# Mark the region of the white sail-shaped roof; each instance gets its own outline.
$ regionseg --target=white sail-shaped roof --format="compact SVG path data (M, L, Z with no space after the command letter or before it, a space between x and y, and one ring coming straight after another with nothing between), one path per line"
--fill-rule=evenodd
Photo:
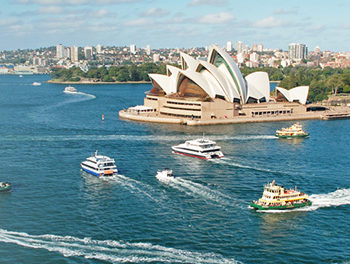
M289 102L298 101L302 104L306 104L307 99L309 90L309 86L298 86L300 87L296 87L289 90L280 87L276 87L276 90L282 94Z
M258 100L265 98L266 102L269 102L270 98L270 86L268 74L265 72L255 72L246 76L245 79L247 83L247 94L246 103L250 97L251 98Z
M193 71L180 70L177 79L176 84L177 82L177 89L178 89L180 84L181 78L182 75L187 77L187 78L191 80L203 89L211 98L215 98L215 92L212 88L207 78L203 78L203 75L197 72Z
M180 53L181 60L182 66L182 70L190 70L194 71L197 67L199 62L191 56L185 53L181 52ZM186 66L187 64L187 68Z
M235 89L238 94L240 94L240 98L243 104L246 100L247 96L247 92L244 80L242 75L237 65L231 56L226 52L215 45L214 45L210 47L210 49L208 58L208 62L214 65L224 72L225 75L227 75L227 72L229 73L234 86L230 89ZM227 71L224 70L226 68Z

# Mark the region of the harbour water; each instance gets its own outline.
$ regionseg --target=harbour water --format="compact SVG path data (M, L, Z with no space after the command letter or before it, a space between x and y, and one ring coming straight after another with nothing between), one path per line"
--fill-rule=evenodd
M43 83L49 76L5 76L0 76L0 141L1 145L0 168L0 180L13 183L13 192L0 195L0 263L217 263L349 263L350 259L350 189L349 160L350 120L321 121L317 120L301 122L310 135L308 139L286 140L277 139L273 136L276 129L289 126L291 122L284 122L198 127L130 122L118 120L118 111L127 107L142 104L145 91L150 90L150 84L100 85L74 85L82 94L63 94L64 85ZM311 195L312 207L282 213L258 213L248 208L249 201L261 197L264 183L274 180L286 187L296 187ZM172 154L171 146L193 138L201 137L203 133L222 147L225 159L208 161ZM80 162L96 150L115 159L121 174L110 179L100 179L80 171ZM155 177L157 170L166 167L171 168L177 177L173 181L159 182ZM33 81L41 82L42 86L32 86Z

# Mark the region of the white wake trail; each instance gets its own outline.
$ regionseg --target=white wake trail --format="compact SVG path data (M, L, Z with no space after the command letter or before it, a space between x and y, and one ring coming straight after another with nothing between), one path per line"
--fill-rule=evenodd
M16 232L0 229L0 242L16 244L25 247L36 249L45 249L51 252L56 252L61 254L66 257L77 256L83 257L87 259L94 259L101 260L113 263L142 263L149 262L172 263L234 263L240 263L233 259L225 258L219 254L211 253L203 253L166 247L149 243L130 243L121 241L107 240L96 240L89 238L79 238L71 236L61 236L48 234L42 235L32 235L22 232Z

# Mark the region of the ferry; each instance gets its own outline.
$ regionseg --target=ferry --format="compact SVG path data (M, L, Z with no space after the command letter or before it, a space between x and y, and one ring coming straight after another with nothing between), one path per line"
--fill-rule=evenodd
M302 125L298 122L287 128L283 128L280 130L276 130L276 132L275 136L279 138L302 138L307 137L310 135L304 131L303 132Z
M274 180L273 182L268 184L264 186L264 191L262 197L257 201L253 201L249 204L251 208L257 210L279 210L292 209L309 206L313 203L308 199L308 195L297 190L298 188L287 190L282 186L277 185Z
M67 88L66 86L63 92L65 93L72 94L73 94L77 93L77 89L75 87L71 86L67 86Z
M157 179L161 181L172 180L175 178L173 174L173 171L169 169L165 169L161 170L158 170L156 176Z
M40 86L42 84L39 82L33 82L32 85L35 86Z
M221 147L216 145L216 142L205 138L204 137L198 139L186 141L186 142L179 145L173 146L172 147L173 153L194 157L202 159L207 159L220 158L224 157L223 153L221 151Z
M12 189L12 187L10 183L8 182L0 182L0 192L10 192Z
M85 161L81 162L81 168L86 172L96 176L112 176L118 173L117 167L116 167L114 159L107 157L109 156L98 155L98 151L96 149L95 155L87 158Z

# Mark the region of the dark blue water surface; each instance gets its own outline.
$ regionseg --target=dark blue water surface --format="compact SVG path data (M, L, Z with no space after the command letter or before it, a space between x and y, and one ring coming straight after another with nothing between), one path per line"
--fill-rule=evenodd
M143 103L144 92L151 88L149 84L103 85L75 85L84 95L68 95L63 93L64 85L43 83L49 76L0 76L0 142L1 146L0 167L0 180L13 182L13 193L0 194L0 263L237 263L348 263L350 259L350 189L349 160L350 120L325 121L315 120L301 122L311 137L303 140L280 140L273 137L275 130L292 124L288 122L195 127L131 122L119 120L118 111L127 107ZM274 179L285 186L298 188L311 195L312 207L297 211L280 213L258 213L248 208L249 202L261 196L264 184ZM171 153L171 146L189 139L201 137L203 133L221 146L226 158L221 160L205 161ZM96 151L115 158L121 175L107 181L80 172L80 162ZM155 177L157 170L169 166L179 178L169 182L159 182ZM42 86L31 86L34 81L42 82ZM105 121L100 121L103 113Z

